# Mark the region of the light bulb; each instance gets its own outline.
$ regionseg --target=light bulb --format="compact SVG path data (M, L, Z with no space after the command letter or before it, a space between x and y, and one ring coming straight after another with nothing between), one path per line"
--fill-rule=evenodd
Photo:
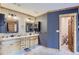
M34 23L34 21L26 18L26 22Z
M13 16L9 15L8 14L8 18L11 18Z
M29 21L31 20L27 19L28 22L31 22Z
M18 17L14 16L13 17L14 20L18 20Z

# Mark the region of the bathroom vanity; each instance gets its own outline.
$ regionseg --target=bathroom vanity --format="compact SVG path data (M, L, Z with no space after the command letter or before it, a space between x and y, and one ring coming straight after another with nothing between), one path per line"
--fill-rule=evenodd
M38 38L39 34L31 34L33 35L20 36L11 37L5 38L0 39L0 54L3 55L9 55L14 54L19 51L22 50L24 50L26 48L31 48L37 45L38 45Z
M35 21L35 18L31 16L16 12L16 11L9 10L4 8L1 8L0 17L0 55L11 55L12 53L12 55L17 53L18 51L25 50L25 48L31 48L37 45L38 45L38 35L39 37L38 25L37 27L38 23L37 25ZM36 26L34 25L36 24ZM9 35L10 33L10 37ZM19 35L20 34L22 35Z

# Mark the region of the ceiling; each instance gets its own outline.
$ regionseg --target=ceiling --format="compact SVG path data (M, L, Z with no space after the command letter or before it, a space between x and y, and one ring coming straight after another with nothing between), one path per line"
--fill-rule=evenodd
M54 11L54 10L63 9L63 8L74 7L74 6L78 6L79 5L79 3L12 3L12 4L7 4L7 5L12 6L11 8L17 9L15 8L15 6L19 7L20 9L22 9L20 10L22 12L37 17L36 16L39 16L40 15L43 14L49 11ZM18 8L17 8L19 10ZM14 6L14 7L13 6ZM21 10L22 10L22 11Z

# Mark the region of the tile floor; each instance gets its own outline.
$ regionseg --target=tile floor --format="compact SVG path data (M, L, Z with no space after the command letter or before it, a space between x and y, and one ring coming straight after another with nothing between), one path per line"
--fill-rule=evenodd
M27 53L27 55L76 55L74 54L78 55L79 53L75 53L71 52L68 50L69 51L63 50L61 50L61 51L57 49L48 48L43 46L36 46L36 47L32 49L32 50Z

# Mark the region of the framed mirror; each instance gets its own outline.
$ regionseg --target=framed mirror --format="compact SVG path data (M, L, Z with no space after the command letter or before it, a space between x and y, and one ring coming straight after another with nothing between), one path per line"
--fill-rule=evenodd
M7 18L6 19L6 23L7 27L6 25L7 29L7 33L17 33L18 31L18 19L15 15L14 17L12 13L10 16L9 14Z
M31 23L26 23L26 32L33 32L33 24Z
M18 22L16 21L7 21L7 32L11 33L15 33L18 32Z

